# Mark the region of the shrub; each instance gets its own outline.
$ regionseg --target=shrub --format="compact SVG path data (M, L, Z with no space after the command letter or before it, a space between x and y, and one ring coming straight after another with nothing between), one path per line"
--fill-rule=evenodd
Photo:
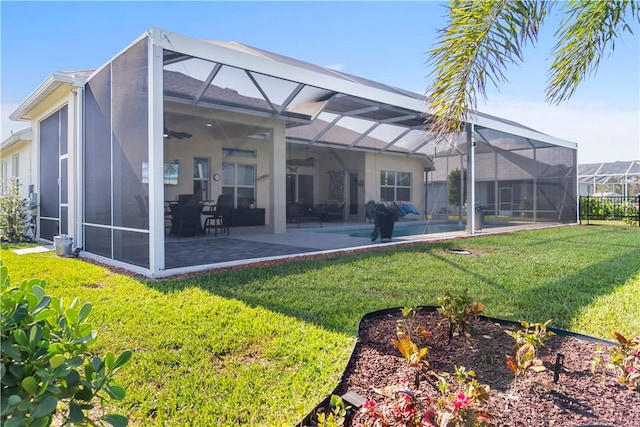
M449 343L454 332L463 333L466 337L470 336L470 320L480 315L485 311L484 305L471 298L468 288L463 293L454 295L448 292L445 293L444 297L438 299L440 306L437 311L449 321L450 328L449 333Z
M25 225L27 218L26 210L27 208L27 201L20 198L19 185L14 177L12 177L7 188L2 188L2 194L0 197L0 240L15 242L23 241L25 234Z
M132 352L128 349L117 357L108 351L103 359L90 354L87 348L96 341L97 334L86 321L92 309L90 303L80 304L76 298L69 305L61 298L51 297L45 294L45 282L38 279L24 280L17 286L11 286L7 267L0 264L2 348L0 413L3 427L24 426L49 426L55 417L63 423L88 423L94 425L104 425L104 422L116 426L126 426L129 422L123 415L105 414L95 421L94 406L102 413L102 404L125 398L125 390L112 382L114 374L132 358Z

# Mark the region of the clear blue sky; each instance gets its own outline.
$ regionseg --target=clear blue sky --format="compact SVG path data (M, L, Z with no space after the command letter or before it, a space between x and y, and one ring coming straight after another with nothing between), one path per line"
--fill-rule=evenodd
M26 123L10 123L6 118L51 72L99 67L150 27L157 27L191 37L214 40L235 41L323 66L327 66L413 91L423 92L428 84L427 51L436 40L437 30L445 26L444 7L439 2L13 2L2 0L0 4L1 34L1 68L2 140L14 131L24 128ZM544 104L544 89L550 54L559 17L551 16L546 23L537 46L526 51L524 64L511 67L508 75L510 82L501 86L500 92L490 87L488 104L480 104L479 110L516 121L548 134L579 143L579 163L606 161L640 159L640 29L635 25L635 35L626 34L616 44L616 51L602 61L597 74L582 84L571 101L558 107Z

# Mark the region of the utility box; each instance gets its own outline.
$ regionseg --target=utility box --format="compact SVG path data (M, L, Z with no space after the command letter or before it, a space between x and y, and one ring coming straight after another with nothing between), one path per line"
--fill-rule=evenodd
M54 236L54 245L55 251L57 256L64 257L70 257L73 255L72 248L73 238L69 236L65 235L58 236Z

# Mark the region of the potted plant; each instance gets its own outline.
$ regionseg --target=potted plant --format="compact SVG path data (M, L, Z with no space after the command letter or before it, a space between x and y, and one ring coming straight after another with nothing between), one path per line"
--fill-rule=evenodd
M374 218L374 228L371 235L371 241L376 241L379 235L381 242L390 242L391 240L395 221L398 215L397 209L394 203L388 203L371 201L367 203L367 208L368 216Z

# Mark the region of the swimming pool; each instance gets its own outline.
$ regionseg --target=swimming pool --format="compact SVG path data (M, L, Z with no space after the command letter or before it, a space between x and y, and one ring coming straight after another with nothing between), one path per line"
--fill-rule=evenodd
M463 231L465 228L465 224L451 223L443 223L427 224L423 223L415 224L400 224L396 223L393 232L393 237L440 233L458 231ZM327 230L322 232L328 233L345 234L354 237L370 237L373 229L373 223L370 227L362 228Z

